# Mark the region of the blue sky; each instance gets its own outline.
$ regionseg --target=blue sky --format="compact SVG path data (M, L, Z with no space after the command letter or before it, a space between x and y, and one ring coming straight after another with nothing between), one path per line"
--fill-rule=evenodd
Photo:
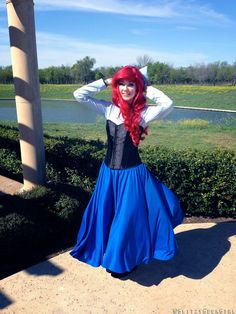
M235 38L236 22L236 0L230 0L135 0L34 0L38 57L39 69L52 65L71 65L88 55L96 59L95 67L104 66L121 66L127 64L134 64L138 56L148 55L155 61L165 62L176 67L221 61L226 61L231 64L236 61L236 42ZM7 17L5 1L1 1L0 6L0 65L5 66L11 64L7 24Z

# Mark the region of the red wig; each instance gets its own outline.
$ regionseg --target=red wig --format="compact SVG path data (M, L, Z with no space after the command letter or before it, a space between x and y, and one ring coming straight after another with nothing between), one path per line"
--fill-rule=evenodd
M144 139L143 134L147 134L146 129L142 131L139 124L141 119L141 113L145 106L146 102L146 98L144 94L146 88L143 76L139 69L133 66L124 66L115 74L112 80L112 101L115 105L119 107L122 115L124 119L124 124L130 135L135 146L138 146L140 141ZM136 84L136 94L130 106L122 97L119 90L119 82L123 80L127 80Z

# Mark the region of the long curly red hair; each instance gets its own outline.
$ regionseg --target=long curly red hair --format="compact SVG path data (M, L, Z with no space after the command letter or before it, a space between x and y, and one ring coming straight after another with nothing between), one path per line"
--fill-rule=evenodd
M133 66L124 66L115 74L112 80L112 102L121 109L120 111L124 119L124 124L132 139L134 145L138 147L140 140L144 140L144 135L147 134L147 127L143 131L140 127L141 113L144 108L146 104L146 98L144 94L146 88L143 76L139 70L139 69ZM127 80L136 84L136 94L131 104L131 105L123 99L120 93L119 88L119 82L123 80Z

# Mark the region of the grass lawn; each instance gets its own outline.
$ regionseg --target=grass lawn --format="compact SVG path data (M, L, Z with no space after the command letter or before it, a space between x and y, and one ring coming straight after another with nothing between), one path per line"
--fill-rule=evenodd
M212 124L205 120L194 119L192 120L181 120L177 122L165 120L155 121L150 124L148 131L148 135L143 142L141 142L140 147L147 145L155 145L178 149L188 148L205 150L220 149L228 149L236 152L236 126L228 125L218 125ZM44 133L53 136L65 136L71 138L78 138L78 137L90 140L94 140L99 139L106 142L105 119L99 116L96 123L92 124L66 123L43 123ZM18 127L15 122L0 121L1 124L5 124Z
M210 86L188 85L160 85L162 86L155 86L160 89L172 98L176 106L183 106L204 107L220 109L236 110L236 86ZM73 92L79 85L70 84L66 85L46 84L40 86L42 98L67 99L73 99ZM14 98L14 89L13 85L0 84L0 98ZM99 93L98 93L97 97L104 99L111 99L111 91L112 90L108 89Z
M179 85L163 85L162 90L174 100L175 105L181 106L204 107L220 109L236 110L236 86L213 86Z
M214 125L202 120L185 120L180 122L162 121L157 121L152 123L149 129L149 134L141 145L156 145L176 148L176 149L189 147L199 149L206 149L206 150L219 148L223 149L226 148L236 151L236 126ZM236 86L208 86L174 85L163 85L158 87L171 97L174 101L175 105L201 107L205 107L225 109L232 109L236 110ZM72 138L81 137L88 139L97 139L106 140L104 121L100 117L95 124L58 124L48 123L44 124L44 131L50 135L67 136ZM72 93L79 85L46 85L41 85L41 98L73 99ZM0 98L14 98L14 90L13 85L6 85L0 84ZM111 90L107 89L97 94L97 97L111 100Z
M147 145L156 145L166 147L171 147L177 149L187 148L207 150L218 149L229 149L236 152L236 127L228 126L213 125L203 120L186 120L181 122L161 121L153 122L149 128L148 135L145 140L141 143L141 147ZM101 118L96 124L56 124L50 123L44 124L44 132L50 135L62 136L66 136L73 138L81 137L87 139L99 139L105 142L106 138L105 126Z

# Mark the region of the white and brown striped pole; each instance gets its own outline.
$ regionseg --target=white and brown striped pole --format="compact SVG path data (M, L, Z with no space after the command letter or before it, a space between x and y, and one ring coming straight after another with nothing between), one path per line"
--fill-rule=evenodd
M17 119L19 127L20 143L24 182L23 189L28 190L34 187L45 183L45 157L43 137L42 119L40 95L37 57L34 12L34 4L32 0L6 0L11 52L12 65L15 90L15 96L17 115Z

